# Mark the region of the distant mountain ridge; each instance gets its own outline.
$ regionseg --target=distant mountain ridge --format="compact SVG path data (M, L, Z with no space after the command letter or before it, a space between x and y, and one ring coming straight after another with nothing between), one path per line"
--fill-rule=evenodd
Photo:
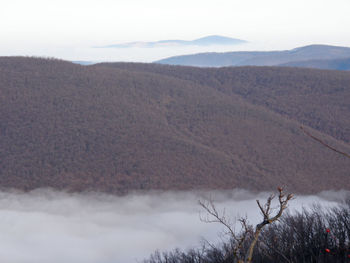
M316 60L296 61L278 65L280 66L293 67L314 68L320 69L337 70L343 70L347 71L350 70L350 56L349 58L341 59L322 59Z
M218 53L202 53L190 55L176 56L156 61L155 63L175 65L195 66L204 67L242 66L274 66L299 61L297 62L312 60L341 59L350 57L350 48L346 47L342 47L325 45L310 45L290 50L278 51L242 51Z
M234 45L246 43L247 41L239 39L227 37L216 35L212 35L189 41L185 40L163 40L152 42L141 42L143 41L125 43L103 46L100 48L129 48L133 47L150 48L160 47L179 46L201 46L224 45Z

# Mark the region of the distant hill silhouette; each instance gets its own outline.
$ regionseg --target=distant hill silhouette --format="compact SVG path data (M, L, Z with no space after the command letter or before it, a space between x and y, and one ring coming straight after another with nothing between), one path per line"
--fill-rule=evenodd
M137 47L150 48L168 46L200 46L223 45L234 45L246 43L247 41L239 39L226 37L217 35L213 35L189 41L185 40L164 40L152 42L142 42L142 41L117 44L105 46L101 48L126 48Z
M204 67L240 66L252 65L253 66L271 66L294 62L296 61L300 62L302 61L331 59L348 58L350 57L350 48L346 47L342 47L322 45L311 45L290 50L280 51L241 51L235 52L213 53L202 53L191 55L177 56L164 59L155 62L155 63L175 65L195 66Z
M321 69L338 70L350 70L350 56L349 58L341 59L326 59L314 60L298 61L281 64L280 66L294 67L315 68Z
M83 66L63 61L17 57L0 57L0 186L28 190L40 187L51 187L76 191L88 190L121 193L131 190L167 189L221 189L237 187L258 190L267 190L279 185L287 185L292 191L308 193L328 189L350 189L349 172L350 162L307 137L299 129L300 124L304 124L308 130L341 150L349 152L350 148L345 142L349 131L349 90L350 75L344 72L281 68L244 67L240 68L206 69L145 64L118 63Z

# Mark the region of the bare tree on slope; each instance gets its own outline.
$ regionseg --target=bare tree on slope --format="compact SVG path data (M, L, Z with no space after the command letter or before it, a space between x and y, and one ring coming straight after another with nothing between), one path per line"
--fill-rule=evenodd
M199 203L209 215L205 218L201 220L208 223L218 223L224 226L226 230L226 233L230 235L234 242L231 251L237 263L251 263L252 261L254 249L257 243L260 233L265 226L278 220L282 215L287 206L289 201L293 199L293 194L284 194L282 187L278 187L278 200L279 204L277 210L272 208L272 201L276 196L272 193L268 198L264 205L261 205L260 201L256 200L258 206L263 217L262 221L256 225L255 229L250 225L248 223L246 218L240 218L238 221L240 222L242 229L239 234L236 233L233 225L224 213L219 213L212 200L206 201L199 201ZM248 250L244 252L244 244L248 242Z

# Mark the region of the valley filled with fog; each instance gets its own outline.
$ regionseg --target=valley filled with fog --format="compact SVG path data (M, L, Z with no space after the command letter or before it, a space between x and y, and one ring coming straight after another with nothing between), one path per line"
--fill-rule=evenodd
M263 202L270 193L253 193L243 190L222 191L172 192L158 192L136 193L120 196L95 193L71 193L59 192L46 189L40 189L28 193L18 192L0 192L0 257L3 262L15 263L20 262L36 263L53 262L99 263L122 262L126 263L140 262L156 250L164 251L173 249L177 247L184 249L200 247L204 239L214 243L226 238L221 235L222 227L216 224L208 224L201 221L200 217L206 215L199 205L198 200L213 199L219 211L225 210L227 215L232 219L243 216L247 216L250 223L255 224L261 219L255 200L259 199ZM314 203L319 203L325 208L335 206L349 196L349 192L344 191L330 192L323 192L316 196L304 196L296 195L295 199L291 201L287 211L292 213L303 208L311 208Z

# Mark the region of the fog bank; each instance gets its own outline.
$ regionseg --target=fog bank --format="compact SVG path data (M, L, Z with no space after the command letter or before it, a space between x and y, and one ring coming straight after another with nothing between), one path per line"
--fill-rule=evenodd
M200 245L202 238L215 242L221 229L221 225L207 224L200 221L200 214L205 215L197 203L199 199L203 200L209 197L214 200L219 211L226 207L226 214L233 218L246 215L251 223L256 223L260 218L255 199L265 200L267 193L254 194L243 190L200 192L164 192L136 193L120 197L104 194L92 193L72 194L44 189L33 191L29 193L7 192L0 192L0 261L10 263L24 262L29 263L59 263L63 262L86 263L138 262L147 257L157 249L161 251L179 247L184 249ZM327 207L335 206L350 194L344 190L339 192L323 192L316 196L297 196L295 200L291 201L288 210L293 211L308 207L317 202Z

